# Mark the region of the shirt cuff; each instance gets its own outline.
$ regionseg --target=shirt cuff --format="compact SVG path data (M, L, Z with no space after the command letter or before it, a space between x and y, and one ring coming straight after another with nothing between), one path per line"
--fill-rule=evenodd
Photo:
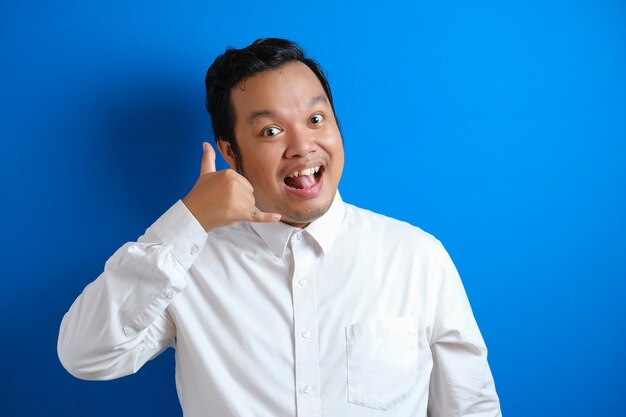
M203 248L207 240L208 234L182 201L178 200L175 204L162 215L151 227L151 228L169 249L172 254L185 270L189 269Z

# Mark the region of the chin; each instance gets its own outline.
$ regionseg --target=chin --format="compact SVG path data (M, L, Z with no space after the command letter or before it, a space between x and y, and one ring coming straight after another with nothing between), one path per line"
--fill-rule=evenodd
M307 225L313 221L317 219L326 213L330 207L332 200L327 202L327 203L319 205L302 210L291 210L285 211L282 215L282 221L289 224L294 225Z

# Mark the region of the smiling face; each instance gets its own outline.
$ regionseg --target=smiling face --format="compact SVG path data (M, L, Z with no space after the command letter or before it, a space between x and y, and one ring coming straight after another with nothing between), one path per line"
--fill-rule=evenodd
M234 132L241 156L242 173L253 186L256 205L262 211L282 214L282 222L300 227L304 227L327 211L335 195L342 172L344 160L343 144L331 105L317 77L306 65L298 61L292 61L275 69L255 75L242 81L231 90L231 98L235 119ZM226 141L218 140L218 146L223 156L234 169L236 163L230 146Z

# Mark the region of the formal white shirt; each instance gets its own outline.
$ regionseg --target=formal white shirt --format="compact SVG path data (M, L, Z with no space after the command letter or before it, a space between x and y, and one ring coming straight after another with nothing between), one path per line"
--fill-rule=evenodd
M107 261L103 273L83 291L62 320L57 353L66 369L78 378L104 380L131 374L168 347L175 347L177 391L185 417L308 416L431 416L500 416L499 402L487 360L487 352L456 269L439 241L414 226L343 203L338 192L328 212L303 229L280 223L239 223L207 233L179 200L136 241L125 244Z

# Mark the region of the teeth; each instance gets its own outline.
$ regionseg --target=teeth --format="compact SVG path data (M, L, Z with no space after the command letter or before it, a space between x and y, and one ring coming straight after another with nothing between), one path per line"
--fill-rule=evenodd
M308 168L301 171L296 171L288 175L287 177L297 177L301 175L311 175L320 171L320 166L316 167Z

